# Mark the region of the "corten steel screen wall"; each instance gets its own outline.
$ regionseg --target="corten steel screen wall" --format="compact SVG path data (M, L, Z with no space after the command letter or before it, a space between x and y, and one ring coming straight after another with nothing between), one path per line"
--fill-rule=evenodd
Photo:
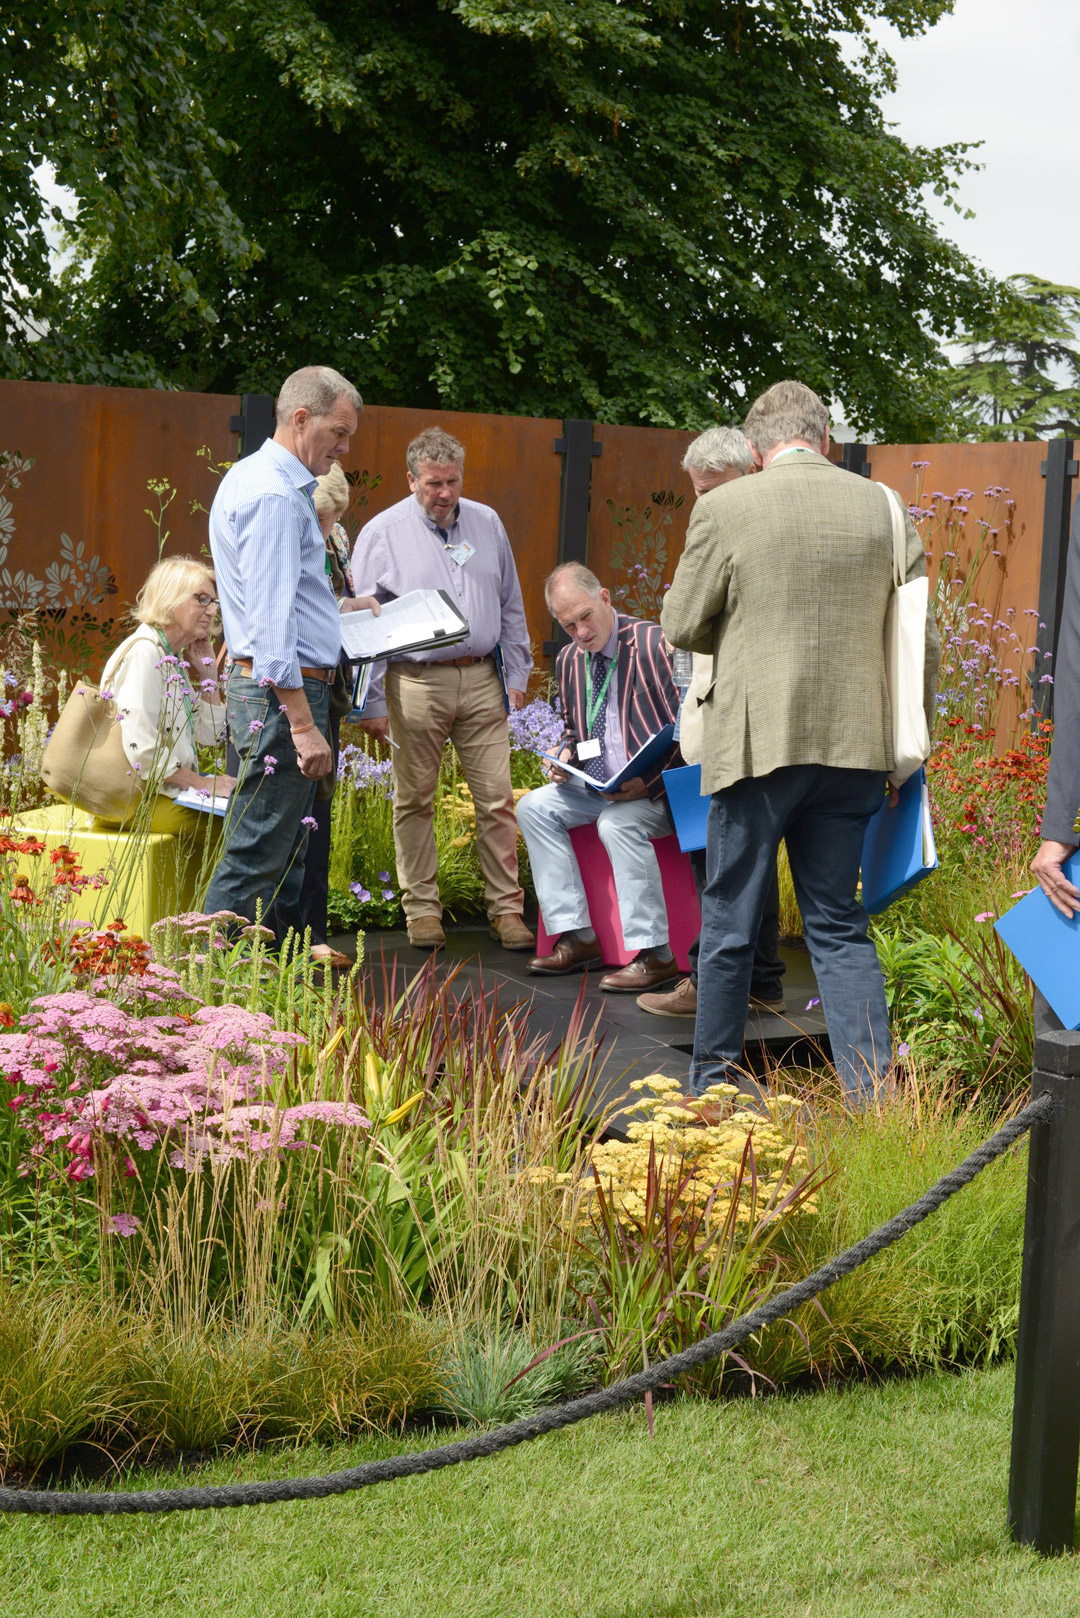
M61 534L83 544L86 557L97 556L114 574L118 591L95 610L109 618L131 603L157 555L157 535L145 508L157 509L157 499L147 490L147 479L167 479L179 492L168 511L165 526L171 531L166 553L199 555L207 540L206 516L190 513L193 499L209 507L217 482L196 452L205 444L216 462L235 458L237 439L229 430L230 415L240 409L236 397L73 385L0 381L0 448L36 461L17 491L9 491L11 529L0 533L0 549L7 544L7 556L0 565L0 608L10 605L10 591L2 577L5 570L14 578L21 569L43 580L50 565L61 560Z
M979 530L974 519L985 511L984 489L996 484L1005 487L1016 501L1013 524L1015 537L1008 559L998 572L998 585L986 603L999 617L1010 606L1019 614L1038 605L1045 484L1040 469L1048 451L1045 443L1021 443L921 445L871 445L865 449L872 480L896 488L909 503L915 500L917 475L911 462L930 461L921 474L923 497L936 490L952 497L960 487L975 490L967 523L968 551ZM594 432L604 451L593 463L589 535L589 564L605 582L620 583L618 577L610 578L612 553L620 534L607 503L641 510L665 489L685 498L668 529L666 578L669 582L682 549L694 499L689 480L679 463L695 434L657 429L597 425Z
M9 491L10 513L0 508L0 549L8 547L0 567L14 577L21 570L44 580L49 565L61 559L61 534L66 534L114 573L118 592L94 609L102 618L115 616L131 603L157 556L157 532L145 510L158 508L147 479L166 479L178 491L164 522L170 533L165 554L203 554L208 539L206 514L190 511L193 500L210 507L218 482L198 450L208 446L214 463L235 460L239 442L229 423L242 407L237 396L0 381L0 447L36 461L17 491ZM405 453L408 442L424 426L441 425L466 446L466 494L495 507L506 525L517 562L537 663L551 622L543 603L543 580L557 561L561 459L553 449L561 421L371 407L365 409L344 468L379 480L362 508L355 496L348 522L362 522L407 495ZM10 602L0 578L0 611Z
M156 555L157 535L145 508L157 506L146 480L164 477L178 492L167 514L168 553L201 553L207 538L205 514L190 511L193 500L209 507L217 481L197 452L205 445L216 462L235 459L239 442L229 423L241 408L235 396L0 381L0 448L36 459L0 518L0 608L9 605L10 580L22 570L44 580L61 558L61 534L113 571L118 592L94 611L111 618L132 601ZM465 492L500 511L516 556L537 663L552 629L542 596L543 579L559 558L560 489L565 458L553 449L565 430L559 420L372 407L365 410L345 469L379 480L348 513L352 527L406 495L405 448L423 426L439 424L461 439L467 450ZM1039 472L1048 450L1044 443L867 447L871 476L913 499L917 485L913 461L930 461L922 476L922 492L974 489L967 529L971 545L986 486L1003 485L1016 501L1013 543L1006 558L983 576L995 584L986 602L1000 618L1010 606L1018 618L1038 604L1046 481ZM612 511L642 515L655 506L649 529L663 541L663 579L670 580L683 546L694 495L679 463L694 433L598 424L592 431L601 452L589 460L588 563L613 588L629 582L613 561L621 533ZM668 491L683 502L677 506L657 510L652 496ZM1069 504L1078 485L1068 480Z

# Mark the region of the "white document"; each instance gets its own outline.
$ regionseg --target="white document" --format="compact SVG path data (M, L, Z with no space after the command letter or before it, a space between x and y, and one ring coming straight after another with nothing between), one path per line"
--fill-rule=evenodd
M211 795L192 788L179 792L174 801L178 806L223 817L227 814L230 801L230 795Z
M398 653L450 645L466 637L470 625L443 591L426 589L409 592L383 604L377 617L368 609L341 614L341 636L345 656L352 663L379 660Z

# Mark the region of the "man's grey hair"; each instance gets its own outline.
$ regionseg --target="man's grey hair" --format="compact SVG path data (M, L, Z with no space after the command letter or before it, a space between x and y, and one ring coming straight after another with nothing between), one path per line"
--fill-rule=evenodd
M749 473L753 465L753 458L745 434L737 427L717 426L704 431L688 447L681 463L683 469L688 471L692 469L703 472L718 473L734 469L741 474Z
M747 416L744 430L747 438L760 454L765 455L778 444L803 439L816 447L820 443L829 424L829 411L818 395L806 385L794 380L783 380L768 388L753 404Z
M593 598L598 598L603 587L599 579L590 569L580 562L568 562L557 566L545 581L544 590L545 601L549 610L554 612L552 597L558 589L567 587L580 589Z
M466 450L459 441L440 427L430 427L423 430L408 445L406 456L408 470L414 478L418 476L421 464L427 462L440 467L456 463L463 470Z
M292 373L281 386L276 400L276 419L279 426L288 426L296 409L304 408L313 416L320 417L330 414L339 398L344 397L348 405L359 414L363 408L363 400L358 390L339 372L327 366L306 366Z

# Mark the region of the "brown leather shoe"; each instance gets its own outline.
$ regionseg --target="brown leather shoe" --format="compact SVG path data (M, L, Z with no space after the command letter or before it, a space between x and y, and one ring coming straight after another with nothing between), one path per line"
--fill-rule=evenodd
M652 950L642 950L628 965L605 974L599 981L599 988L606 991L636 993L671 982L679 976L679 968L673 955L659 956Z
M491 935L507 950L514 951L534 950L536 946L536 938L526 925L521 916L513 913L503 913L490 918Z
M444 946L446 941L439 916L421 915L407 919L408 936L410 944L417 948L430 949Z
M782 994L774 998L770 998L751 994L748 1007L750 1015L767 1013L780 1014L787 1010L787 1004Z
M549 955L534 957L528 964L528 971L542 975L561 975L582 969L587 970L603 965L602 947L598 938L585 942L565 935L560 937Z
M683 978L674 989L668 992L640 994L636 1002L640 1008L652 1014L665 1017L684 1018L695 1018L697 1010L697 990L690 978Z

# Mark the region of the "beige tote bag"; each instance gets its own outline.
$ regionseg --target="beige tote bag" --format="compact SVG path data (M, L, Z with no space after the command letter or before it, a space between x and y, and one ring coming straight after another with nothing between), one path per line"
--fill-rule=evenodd
M894 767L888 778L899 788L927 759L932 746L924 706L925 660L925 636L929 597L929 581L926 575L906 583L906 525L903 505L893 489L883 488L890 506L893 541L893 589L885 617L884 642L887 687L890 705Z
M143 783L126 758L115 704L111 699L102 701L98 688L79 681L68 698L45 749L41 766L41 779L54 794L86 812L123 824L135 815L141 796Z

